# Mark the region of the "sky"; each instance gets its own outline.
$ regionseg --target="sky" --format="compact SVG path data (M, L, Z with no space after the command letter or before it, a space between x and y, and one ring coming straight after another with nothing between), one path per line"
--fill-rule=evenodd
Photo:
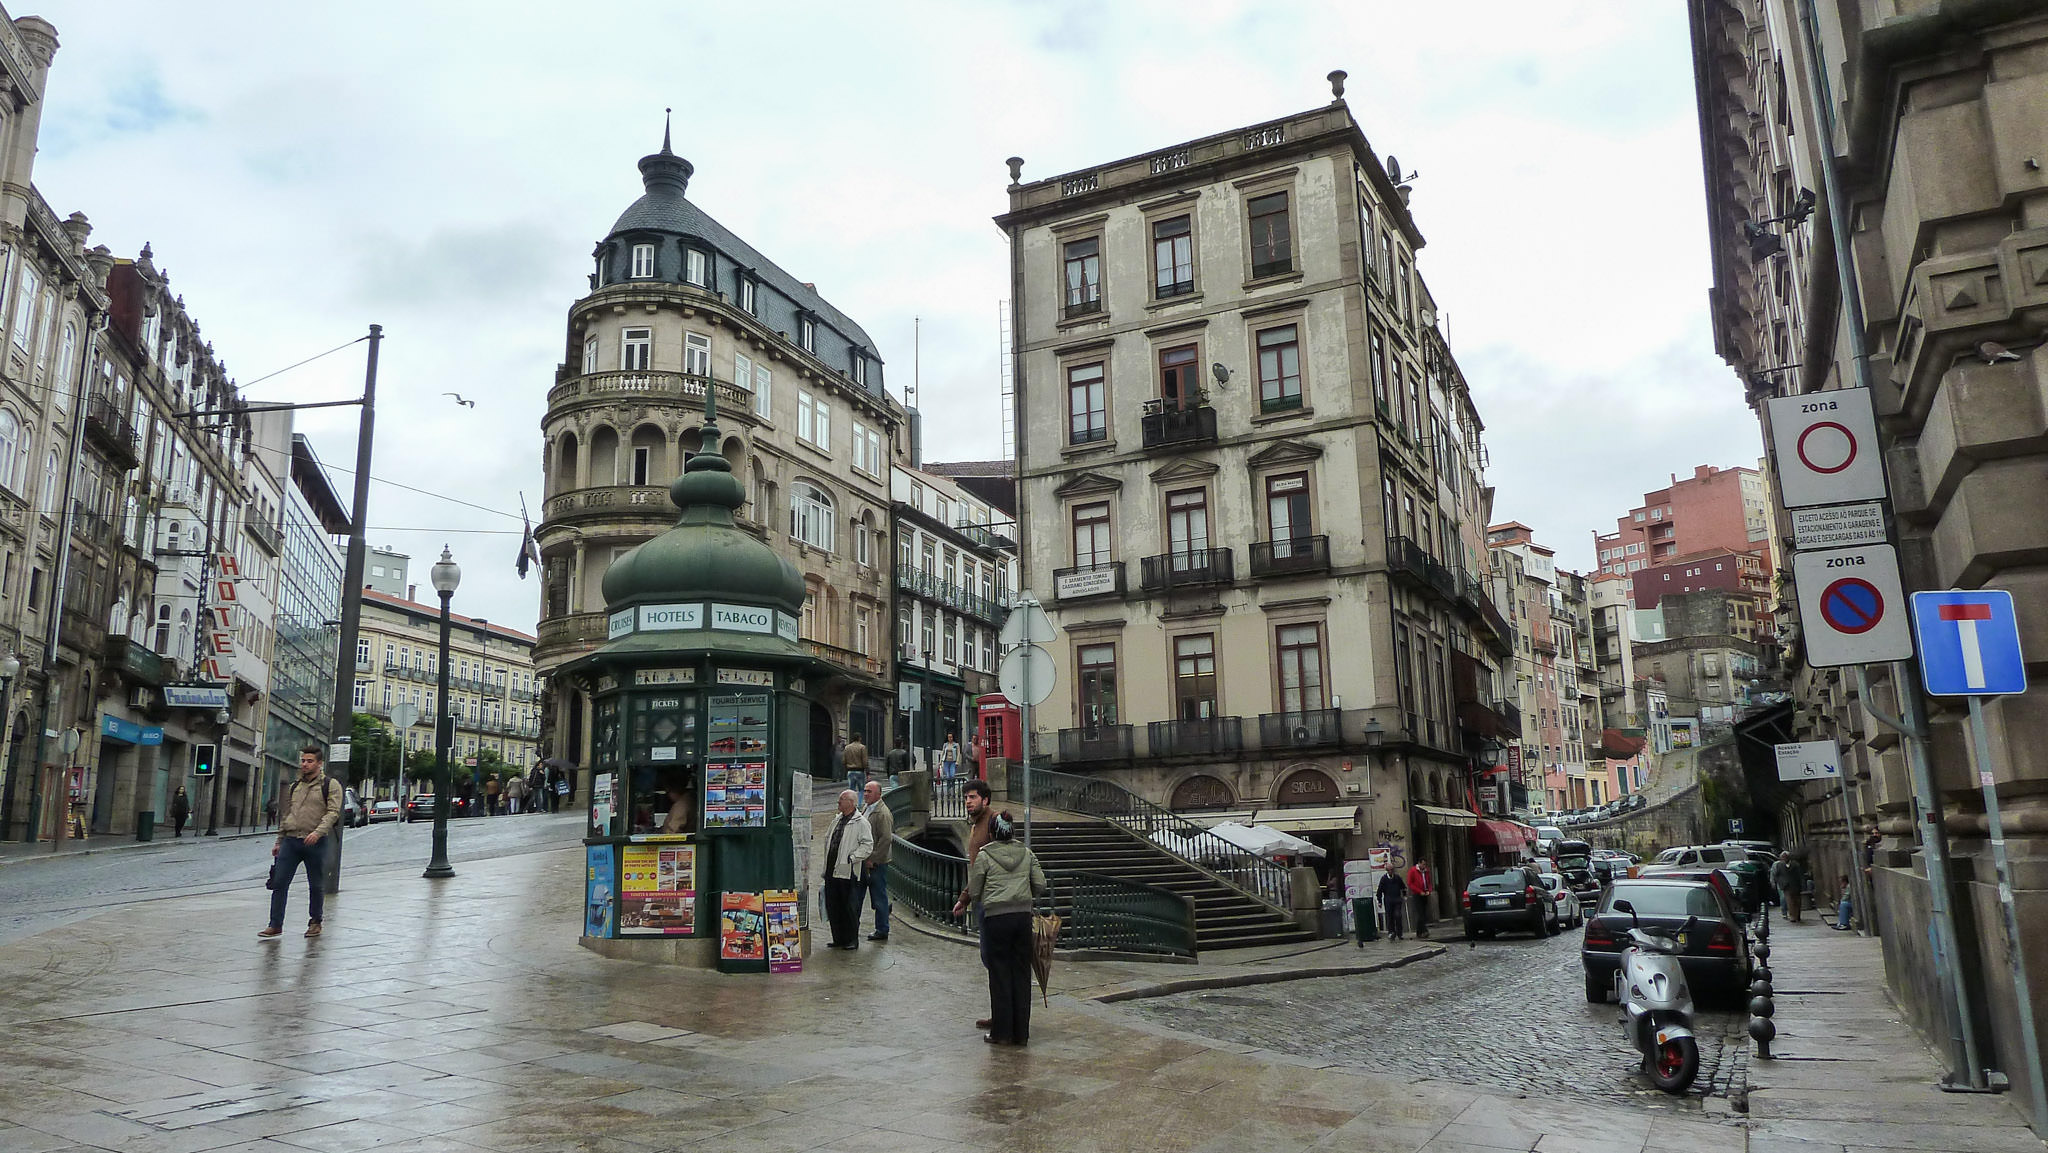
M464 569L455 611L530 631L538 615L539 578L515 575L521 497L537 515L541 488L540 420L594 246L642 189L634 162L659 146L663 109L673 106L675 150L694 162L691 199L861 324L878 343L892 392L919 381L927 460L999 457L999 315L1008 291L1004 157L1022 155L1028 181L1323 105L1331 68L1348 71L1347 100L1376 150L1418 174L1411 207L1428 243L1418 259L1487 428L1496 519L1527 522L1568 568L1593 566L1591 534L1696 464L1755 465L1761 440L1736 376L1713 354L1706 307L1709 274L1690 53L1683 7L1626 0L1568 3L1245 2L617 3L586 5L463 2L251 5L212 0L7 0L9 14L49 19L61 42L47 86L34 181L59 216L86 212L98 243L131 258L146 243L234 378L249 382L384 326L368 539L409 554L418 585L445 543ZM361 395L363 344L246 387L250 401L320 401ZM299 424L346 494L355 454L355 409L303 411Z

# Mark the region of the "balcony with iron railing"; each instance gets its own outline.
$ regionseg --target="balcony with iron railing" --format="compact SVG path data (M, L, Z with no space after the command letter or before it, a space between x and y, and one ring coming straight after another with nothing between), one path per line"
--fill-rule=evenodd
M1387 561L1390 571L1410 579L1422 588L1433 592L1448 603L1455 603L1461 594L1457 574L1439 562L1425 549L1411 538L1398 535L1387 538Z
M1133 755L1132 726L1127 724L1103 724L1089 727L1060 729L1059 734L1059 760L1066 763L1129 761Z
M1482 639L1498 654L1505 655L1512 652L1514 637L1513 628L1495 604L1483 581L1462 570L1458 573L1460 593L1459 600L1470 612L1481 626Z
M1261 750L1268 750L1335 747L1343 741L1341 710L1332 708L1264 714L1259 717L1259 734Z
M1255 542L1250 545L1250 571L1254 578L1265 579L1326 573L1330 567L1329 539L1325 534Z
M282 531L277 525L262 520L251 520L245 523L246 530L264 549L274 557L282 555Z
M1147 449L1215 442L1217 438L1217 419L1215 409L1206 405L1174 408L1155 402L1148 402L1148 410L1141 418L1142 446Z
M125 470L135 468L140 461L140 443L131 420L111 399L102 394L94 394L88 401L85 414L85 431L88 441L98 447L109 459Z
M1241 752L1243 747L1241 718L1234 716L1222 716L1156 721L1147 723L1147 738L1150 755L1156 757L1192 755L1211 756Z
M1148 592L1165 592L1181 588L1196 588L1231 584L1234 580L1233 552L1227 548L1183 550L1141 558L1141 587Z
M113 524L110 518L92 509L81 501L75 499L72 503L73 521L73 533L94 542L106 545L115 544L115 534Z
M925 600L958 610L1000 627L1009 614L1007 607L933 574L919 569L899 566L895 571L895 583L897 588Z

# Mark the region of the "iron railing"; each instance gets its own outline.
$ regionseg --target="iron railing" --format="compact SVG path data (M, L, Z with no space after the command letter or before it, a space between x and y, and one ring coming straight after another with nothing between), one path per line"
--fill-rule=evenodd
M1230 584L1234 579L1233 551L1227 548L1182 550L1141 558L1141 585L1147 591L1170 590L1174 588Z
M1459 599L1461 591L1458 575L1435 559L1425 548L1411 538L1396 535L1388 538L1387 557L1390 570L1413 577L1452 604Z
M962 586L920 569L897 567L894 581L899 589L917 596L967 613L988 622L999 625L1006 619L1008 609L992 599L982 596Z
M1142 447L1149 448L1168 445L1214 441L1217 437L1217 412L1206 404L1183 408L1163 408L1144 414L1141 420Z
M1070 762L1128 760L1133 756L1132 737L1132 726L1127 724L1103 724L1089 727L1063 729L1059 731L1059 760Z
M1147 727L1149 750L1152 756L1191 755L1211 755L1242 751L1241 717L1232 716L1203 718L1149 722Z
M1255 542L1250 545L1250 569L1254 578L1326 572L1331 565L1326 534Z
M1164 851L1283 911L1289 909L1289 871L1214 835L1181 816L1136 795L1110 780L1033 768L1030 793L1032 803L1099 818L1121 826ZM1013 801L1025 793L1021 766L1012 764L1007 788Z
M1045 875L1052 894L1038 899L1036 911L1062 913L1059 947L1193 958L1196 954L1195 910L1190 900L1166 889L1089 872L1051 870ZM967 861L933 851L896 836L891 850L889 883L892 899L921 917L962 932L974 932L971 915L954 916L953 905L966 886Z

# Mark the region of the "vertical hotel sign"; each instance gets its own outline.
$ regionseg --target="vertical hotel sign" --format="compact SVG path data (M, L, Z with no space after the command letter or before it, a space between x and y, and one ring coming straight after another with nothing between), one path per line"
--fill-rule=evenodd
M205 654L200 663L200 671L203 679L224 684L231 679L231 664L236 651L233 630L235 611L239 607L237 585L241 578L237 559L232 554L220 554L214 557L215 573L211 601L206 610L208 629Z

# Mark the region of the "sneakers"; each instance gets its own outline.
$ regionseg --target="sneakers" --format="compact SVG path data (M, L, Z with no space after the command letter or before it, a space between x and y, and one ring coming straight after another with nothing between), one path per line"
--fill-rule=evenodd
M258 932L257 936L262 939L272 939L281 936L282 930L280 927L272 926L267 926Z
M310 922L304 935L308 938L315 938L320 936L322 932L322 925L319 921Z

